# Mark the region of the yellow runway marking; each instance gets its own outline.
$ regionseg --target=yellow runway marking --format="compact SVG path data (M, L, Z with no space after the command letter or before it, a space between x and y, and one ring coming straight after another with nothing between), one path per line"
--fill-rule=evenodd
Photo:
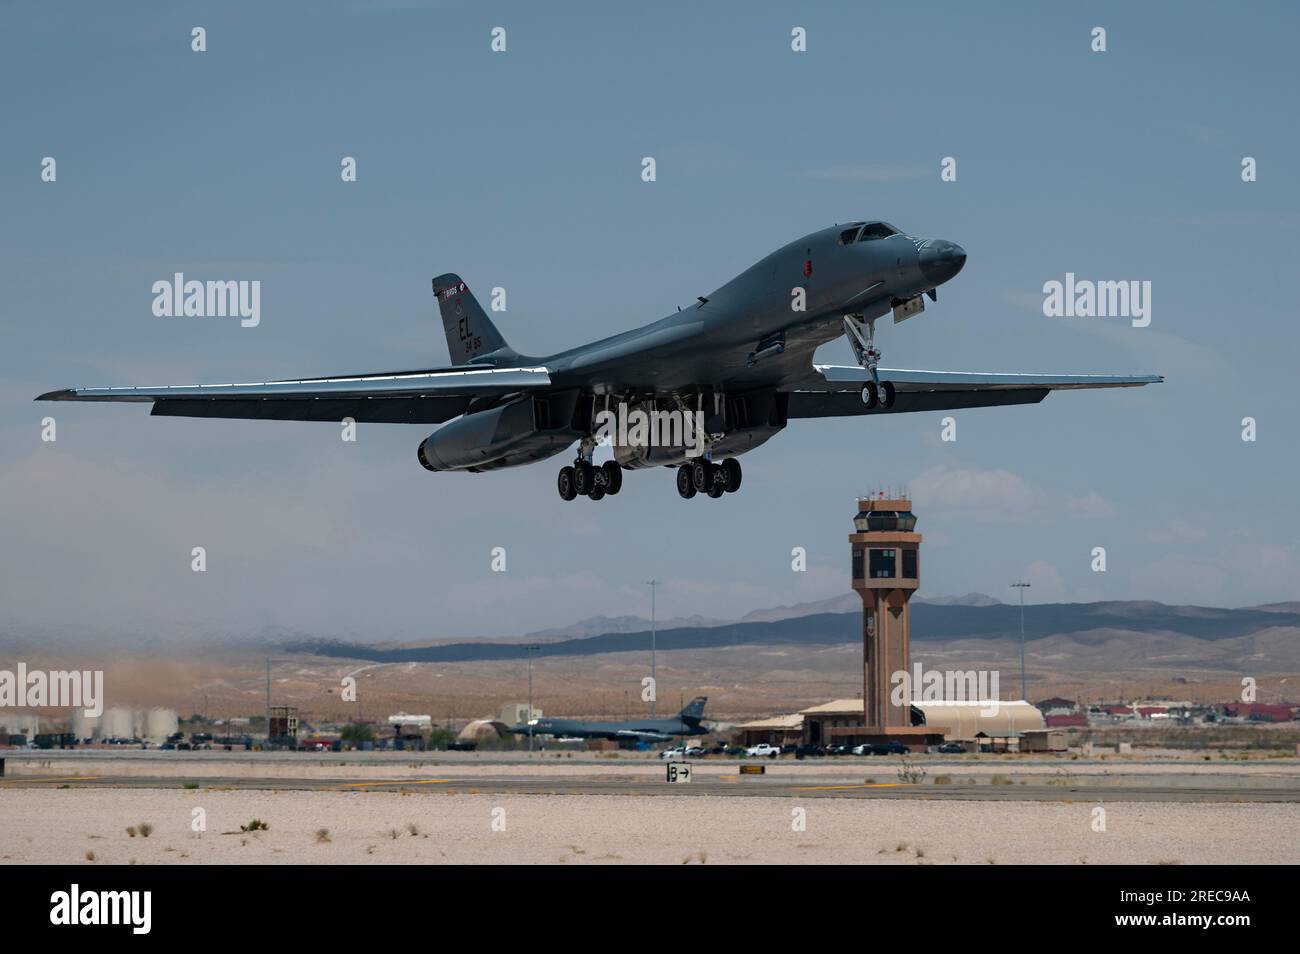
M353 787L365 787L407 785L438 784L444 784L449 783L453 780L445 779L426 779L422 780L399 780L353 783L349 783L343 786L344 788Z
M814 791L845 790L871 788L900 787L903 783L867 783L863 784L825 786L805 787L797 789L799 791Z

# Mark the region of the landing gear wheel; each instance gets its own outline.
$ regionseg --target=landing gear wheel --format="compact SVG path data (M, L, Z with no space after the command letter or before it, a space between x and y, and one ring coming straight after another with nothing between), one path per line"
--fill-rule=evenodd
M874 382L868 382L863 388L861 395L862 401L867 410L871 410L877 407L879 403L879 395L877 387Z
M727 489L724 481L719 474L715 478L714 482L709 488L707 492L708 496L715 499L720 498L725 493Z
M605 490L608 495L617 495L621 489L622 483L622 469L620 465L617 461L611 460L605 462L601 467L604 473L606 486Z
M678 467L676 477L677 489L680 496L685 499L689 499L695 496L697 492L693 482L692 472L692 468L690 464L684 464Z
M734 492L738 490L741 484L742 476L742 468L737 458L728 458L720 464L724 485L726 492Z
M892 382L886 381L881 383L880 388L880 404L881 408L886 410L890 409L894 406L896 395L895 387Z
M607 493L606 487L601 482L596 482L592 486L588 495L591 500L596 501L602 499Z
M585 461L580 460L573 466L574 476L574 487L577 495L589 495L595 483L594 476L594 470L591 464Z
M698 458L690 464L693 484L697 492L708 492L714 483L715 475L715 466L705 458Z
M573 466L564 466L559 473L557 483L558 490L561 498L567 501L571 501L576 498L577 494L575 486L575 472Z

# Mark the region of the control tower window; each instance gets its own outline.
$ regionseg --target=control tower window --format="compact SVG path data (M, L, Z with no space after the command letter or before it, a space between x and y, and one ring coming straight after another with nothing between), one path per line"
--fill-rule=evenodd
M869 553L869 570L871 578L896 578L896 551L892 549L871 549Z
M880 222L868 223L861 231L858 236L858 241L864 241L875 239L887 238L894 235L900 234L899 231L886 223Z
M902 549L902 577L906 579L916 579L918 575L917 572L917 551L913 549Z
M864 551L858 547L852 550L852 579L859 580L864 578Z

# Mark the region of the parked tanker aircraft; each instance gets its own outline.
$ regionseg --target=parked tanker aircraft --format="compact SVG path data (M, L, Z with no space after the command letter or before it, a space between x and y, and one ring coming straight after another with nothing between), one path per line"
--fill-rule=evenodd
M441 424L416 450L426 470L482 472L545 460L577 444L575 461L560 470L557 485L561 497L597 499L620 492L624 470L662 466L675 468L678 493L686 499L702 493L715 498L741 487L740 456L762 445L794 420L1038 403L1052 390L1130 387L1163 381L1158 375L996 373L894 369L881 366L875 322L891 313L895 324L916 316L965 265L966 252L952 241L915 238L880 220L836 225L790 242L690 306L651 324L546 357L525 356L511 349L460 276L444 273L431 283L443 320L452 367L421 370L249 383L67 389L41 394L38 400L150 402L155 416ZM673 440L651 440L646 428L610 429L614 458L597 467L592 460L606 415L630 411L658 421L679 413L697 426ZM814 350L842 335L847 336L858 366L814 365Z

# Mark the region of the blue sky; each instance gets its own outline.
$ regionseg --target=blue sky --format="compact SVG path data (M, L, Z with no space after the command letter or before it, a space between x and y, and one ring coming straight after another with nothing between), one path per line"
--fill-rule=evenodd
M1030 600L1147 599L1233 606L1298 598L1294 363L1300 341L1294 265L1300 231L1294 61L1300 15L1290 4L828 4L482 5L360 2L344 4L8 4L0 16L0 198L3 202L0 424L0 627L15 634L55 631L112 637L303 631L380 640L520 633L596 614L647 613L646 578L659 577L662 614L719 616L845 592L854 496L880 485L909 485L926 536L922 587L933 596L977 590L1011 600L1010 581L1027 576ZM1055 394L1038 406L960 412L956 443L940 441L940 413L799 423L745 459L745 490L718 501L678 499L669 470L632 472L618 498L565 504L554 492L556 461L491 475L426 474L414 454L428 428L372 424L346 445L336 425L150 419L144 407L32 404L33 395L55 387L241 380L444 365L448 356L428 279L455 270L476 290L508 289L500 330L517 350L543 354L662 317L800 234L853 218L882 218L913 234L959 241L970 260L921 318L881 331L886 365L971 370L1164 373L1168 383L1135 391ZM154 318L150 286L174 274L262 281L262 324ZM1041 285L1068 272L1091 279L1152 281L1153 322L1043 317ZM341 157L357 157L359 182L340 181ZM208 572L190 572L191 547L207 547ZM54 413L59 440L40 441L40 418ZM958 158L958 181L939 181L943 156ZM826 347L820 360L851 363L843 342ZM1259 181L1241 182L1242 156L1258 159ZM190 51L191 27L206 27L208 52ZM658 182L640 181L641 157L656 157ZM1092 27L1106 27L1108 52L1090 52ZM58 182L39 181L43 156L57 159ZM493 26L507 29L507 53L488 49ZM807 28L808 52L790 51L792 27ZM493 546L507 547L507 572L490 572ZM790 571L794 546L808 549L808 572ZM1090 570L1092 547L1107 547L1107 572ZM1244 416L1258 419L1258 441L1240 440Z

